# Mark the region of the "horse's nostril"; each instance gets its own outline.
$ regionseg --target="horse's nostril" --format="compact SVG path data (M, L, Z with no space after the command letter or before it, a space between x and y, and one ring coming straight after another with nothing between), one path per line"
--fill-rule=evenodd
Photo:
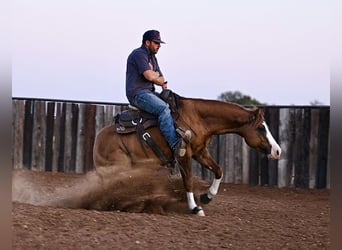
M276 153L278 156L280 155L279 150L277 150Z

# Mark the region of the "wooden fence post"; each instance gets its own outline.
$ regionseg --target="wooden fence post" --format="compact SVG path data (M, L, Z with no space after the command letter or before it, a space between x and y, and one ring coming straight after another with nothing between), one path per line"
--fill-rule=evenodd
M105 117L104 113L105 111L105 107L102 105L97 105L96 108L96 119L95 134L97 135L99 131L103 128L105 123L105 118L103 117Z
M13 133L12 138L13 144L13 167L16 168L20 169L24 167L23 160L23 148L24 128L25 106L25 101L23 100L14 100L13 105Z
M259 183L259 156L257 152L255 150L251 149L250 153L249 157L250 155L249 163L250 161L249 172L249 184L253 186L258 185Z
M85 142L85 121L86 123L85 114L85 109L86 105L84 104L80 104L79 107L78 127L77 134L77 146L76 161L76 165L75 169L76 173L84 173L85 171L84 154L85 150L84 146Z
M226 183L230 183L231 176L229 172L229 160L227 156L229 153L229 139L228 135L222 135L220 139L220 143L219 147L221 152L219 162L223 169L222 168L223 174L223 178L222 182Z
M234 167L235 169L234 162L234 140L231 134L227 134L229 135L225 135L226 141L226 152L225 159L227 171L226 170L228 183L234 183Z
M54 119L55 107L55 103L53 102L48 102L47 105L46 124L46 140L45 159L45 171L52 171L53 155L53 145L54 125Z
M65 158L65 142L66 124L66 115L67 103L62 103L62 110L61 114L59 131L60 131L59 145L58 164L58 172L65 172L64 160Z
M294 181L295 179L295 149L296 141L295 143L296 131L296 109L291 107L290 111L288 131L289 137L289 143L288 152L287 157L288 155L287 174L288 172L287 178L287 182L289 187L294 187L295 185Z
M250 158L250 150L248 145L247 144L243 139L242 141L242 183L245 184L249 184L249 176Z
M34 103L34 110L33 117L34 121L33 124L32 157L31 169L33 170L40 171L44 171L45 169L45 138L46 134L45 111L45 102L41 101L37 101L35 102Z
M330 173L331 175L330 160L330 154L331 146L330 148L331 142L331 137L329 132L328 139L328 144L327 161L327 168L326 173L327 177L326 178L327 182L326 184L326 188L330 189L331 188L330 184L331 186L330 180L331 176Z
M96 111L96 107L97 106L88 104L87 106L86 104L85 121L85 141L84 156L85 172L89 171L94 169L93 158L93 146L95 138L95 121Z
M78 128L79 110L79 104L72 103L72 122L71 126L72 134L71 156L71 161L72 171L75 172L76 172L76 165L77 147L77 142Z
M28 99L25 103L25 111L24 126L23 147L23 166L27 169L31 169L32 151L32 144L33 124L33 113L32 115L33 109L33 101L29 100Z
M52 171L54 172L58 172L60 168L59 165L60 152L61 132L62 112L62 103L58 102L55 107L56 108L55 115L54 125L53 138L54 136L53 144L53 148L52 167Z
M316 184L316 188L325 188L327 183L327 168L328 156L327 158L328 150L329 134L330 110L326 109L322 109L320 110L319 121L319 132L320 130L318 137L318 158L317 165Z
M279 128L279 144L282 150L281 158L278 162L278 187L282 188L283 187L287 187L289 186L288 177L291 173L292 172L288 172L288 167L289 157L291 156L290 151L290 138L289 131L290 115L290 111L287 107L286 109L280 109L279 114L279 121L280 119Z
M108 105L106 106L105 107L105 112L104 123L105 127L107 125L113 124L114 118L114 114L115 110L113 105Z
M258 183L262 186L266 186L269 185L269 162L267 156L263 154L259 153L260 167L260 183ZM268 124L270 113L269 115L269 110L270 109L266 108L264 110L264 117ZM270 127L269 129L272 131Z
M275 140L279 143L279 108L278 108L271 107L267 109L268 111L268 119L267 123L272 134ZM268 185L273 187L278 185L278 160L267 160L268 162Z
M294 164L295 170L295 174L294 181L295 187L304 187L303 182L302 174L304 173L303 169L304 163L304 151L303 153L304 140L303 135L304 137L304 127L303 125L304 119L303 109L298 108L294 111L296 112L295 129L296 129L295 134L295 146L294 151L295 161L294 159L295 165Z
M233 162L234 168L234 183L237 184L241 184L242 182L242 138L238 135L234 134L232 135L231 135L233 139L234 157L234 164Z
M64 143L64 158L63 162L64 172L75 172L73 171L72 160L72 104L70 103L65 103L65 124Z
M310 142L310 151L309 178L309 188L315 188L316 184L317 163L317 159L318 153L317 155L317 150L319 122L319 109L312 109L311 112L311 121Z

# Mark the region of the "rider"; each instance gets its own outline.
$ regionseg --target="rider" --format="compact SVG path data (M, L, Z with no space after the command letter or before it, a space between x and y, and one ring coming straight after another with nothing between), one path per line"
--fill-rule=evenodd
M134 49L128 57L127 61L126 76L126 95L130 104L142 110L157 116L160 129L174 153L174 157L183 157L186 152L186 141L191 138L185 138L186 140L180 137L176 131L175 125L172 118L170 109L168 104L161 99L155 89L155 85L161 86L163 90L167 88L167 83L160 69L155 55L161 46L161 43L166 43L161 40L159 31L155 30L149 30L144 33L141 47ZM184 135L189 135L188 131Z

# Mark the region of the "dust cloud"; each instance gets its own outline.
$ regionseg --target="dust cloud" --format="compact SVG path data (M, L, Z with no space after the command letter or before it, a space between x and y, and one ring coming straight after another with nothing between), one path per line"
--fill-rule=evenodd
M48 206L70 208L80 208L103 211L113 211L142 212L164 214L170 212L182 212L187 211L186 195L181 178L179 174L171 175L170 170L160 166L152 166L148 165L131 168L124 166L115 166L98 168L97 170L83 174L41 172L25 170L13 170L12 179L12 201L40 206ZM204 191L208 186L208 183L194 178L194 184L197 190L200 189Z

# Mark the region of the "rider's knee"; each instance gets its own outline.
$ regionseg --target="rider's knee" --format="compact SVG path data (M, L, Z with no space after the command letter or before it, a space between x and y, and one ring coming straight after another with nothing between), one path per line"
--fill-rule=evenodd
M171 115L171 111L168 104L166 104L162 106L161 109L160 116L169 116Z

